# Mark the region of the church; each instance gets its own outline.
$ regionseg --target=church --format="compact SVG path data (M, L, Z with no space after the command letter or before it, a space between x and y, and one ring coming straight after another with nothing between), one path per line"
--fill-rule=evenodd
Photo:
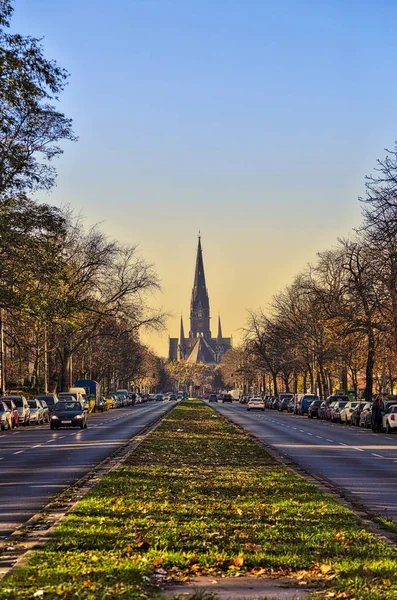
M212 337L210 326L210 308L208 292L206 287L201 242L201 237L199 234L196 263L190 310L190 327L189 336L185 338L183 319L181 315L180 334L179 338L169 338L169 361L175 361L186 360L187 362L194 363L216 364L221 362L223 356L232 346L232 339L223 337L222 332L220 316L218 318L218 329L216 337Z

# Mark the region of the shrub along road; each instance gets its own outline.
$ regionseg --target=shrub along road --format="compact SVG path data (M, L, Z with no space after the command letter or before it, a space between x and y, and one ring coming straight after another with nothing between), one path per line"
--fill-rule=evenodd
M278 464L242 431L227 421L217 412L199 401L186 401L177 406L117 471L110 472L62 523L44 549L34 553L27 564L5 579L0 586L0 598L8 600L33 597L101 600L107 598L156 598L154 583L160 579L184 579L191 575L235 575L247 572L255 576L294 574L300 581L322 587L324 597L363 600L391 599L397 597L397 582L394 577L397 567L397 550L385 544L365 529L362 522L328 495Z

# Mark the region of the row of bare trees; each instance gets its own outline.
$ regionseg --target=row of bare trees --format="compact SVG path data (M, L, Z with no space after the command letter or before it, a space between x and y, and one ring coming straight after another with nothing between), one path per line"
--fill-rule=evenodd
M297 275L291 285L274 297L268 313L261 309L250 312L245 330L244 347L240 349L242 357L246 357L250 369L269 376L274 394L283 389L287 391L318 391L323 398L339 388L346 390L351 387L357 393L362 387L366 399L371 400L374 393L382 390L392 393L397 379L397 145L393 151L387 151L386 159L378 161L374 176L366 177L366 197L360 199L363 206L363 225L347 239L340 239L334 248L319 254L316 262Z
M157 365L155 358L139 341L139 332L142 327L162 327L163 315L148 308L148 296L159 287L157 275L134 246L125 246L111 240L98 227L87 231L71 210L63 210L35 201L34 194L41 190L49 191L55 184L56 172L52 161L62 154L65 143L77 141L72 129L72 121L59 110L59 100L68 78L67 72L45 56L39 39L8 32L13 10L12 0L1 0L0 5L0 386L3 390L18 387L25 383L48 389L66 389L75 378L92 377L102 381L107 388L126 384L133 379L144 379Z

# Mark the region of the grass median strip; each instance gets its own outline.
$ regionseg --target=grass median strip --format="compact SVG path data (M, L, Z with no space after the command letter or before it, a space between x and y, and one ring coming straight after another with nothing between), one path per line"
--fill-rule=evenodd
M248 436L200 401L189 400L178 405L118 470L108 474L62 523L46 546L33 554L25 565L3 580L0 586L0 600L32 597L100 600L119 597L132 599L156 598L156 584L172 579L184 579L192 575L294 575L304 585L322 587L324 597L363 600L384 600L397 598L397 551L366 530L360 520L328 495L277 463Z

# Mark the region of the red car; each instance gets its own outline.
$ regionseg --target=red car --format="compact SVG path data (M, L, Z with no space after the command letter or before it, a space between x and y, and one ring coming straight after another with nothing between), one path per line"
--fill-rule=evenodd
M17 427L19 427L19 417L18 410L13 400L9 399L3 399L2 402L8 407L11 412L11 418L12 428Z

